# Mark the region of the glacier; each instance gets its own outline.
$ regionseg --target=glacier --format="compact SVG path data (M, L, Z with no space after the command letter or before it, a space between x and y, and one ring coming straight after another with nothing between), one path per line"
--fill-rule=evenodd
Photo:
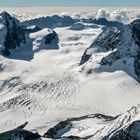
M139 37L140 21L138 18L138 11L132 12L130 17L122 10L114 11L110 14L104 9L96 10L96 17L90 15L90 17L85 14L83 16L65 14L48 16L36 16L28 19L19 15L13 15L3 11L0 15L0 101L0 140L16 139L19 140L57 139L68 140L74 139L109 140L140 140L140 135L139 131L140 107L139 95L140 85L140 56L139 58L140 46ZM111 18L113 13L116 15L116 19Z

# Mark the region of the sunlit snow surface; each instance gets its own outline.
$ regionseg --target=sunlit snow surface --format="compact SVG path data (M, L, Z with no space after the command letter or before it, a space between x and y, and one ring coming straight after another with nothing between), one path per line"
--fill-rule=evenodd
M16 49L10 59L0 55L0 110L0 133L16 127L24 122L28 121L29 123L26 129L31 130L38 130L42 135L45 131L59 122L68 118L78 117L90 114L100 113L114 116L119 114L125 112L133 106L137 106L140 102L140 85L136 80L123 71L107 72L96 72L90 75L81 72L82 67L79 64L81 57L86 49L90 46L98 34L102 32L101 27L95 28L89 27L89 25L83 25L84 29L80 26L58 27L54 28L55 32L57 33L59 38L58 49L47 49L43 47L37 51L35 51L38 44L34 43L27 46ZM9 8L0 8L1 11L6 10L14 14L19 19L23 21L41 16L57 14L62 15L70 15L74 18L90 17L95 18L104 17L110 20L116 20L124 23L128 23L140 17L140 10L136 9L113 9L106 8L106 10L98 8L80 9L71 9L67 10L64 8L59 8L54 12L56 8L52 9L42 8L19 8L15 9ZM124 113L121 117L113 123L113 122L106 124L101 119L98 123L98 120L89 118L81 121L80 123L74 122L74 129L67 133L77 135L83 137L95 133L103 127L106 126L102 133L102 137L110 131L106 129L112 129L115 124L119 124L126 114ZM92 59L92 67L98 68L100 59L104 54L96 51ZM37 34L30 34L31 38ZM95 139L100 138L99 133ZM30 45L34 46L30 51ZM54 41L51 45L55 45ZM77 30L74 28L80 28Z

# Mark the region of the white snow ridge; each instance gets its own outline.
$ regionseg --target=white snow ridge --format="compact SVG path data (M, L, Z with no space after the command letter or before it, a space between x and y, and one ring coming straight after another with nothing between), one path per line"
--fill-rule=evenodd
M96 140L140 140L140 70L140 19L136 19L128 25L121 22L108 20L111 15L106 11L102 9L97 14L98 18L81 17L62 15L46 16L28 20L20 21L6 12L0 13L0 140L45 140L49 139L72 140L79 140L83 139Z

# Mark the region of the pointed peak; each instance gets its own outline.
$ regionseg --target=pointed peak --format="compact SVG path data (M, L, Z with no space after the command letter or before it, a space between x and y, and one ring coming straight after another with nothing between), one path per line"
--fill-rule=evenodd
M7 16L11 17L11 16L8 12L4 11L1 13L1 14L5 16Z

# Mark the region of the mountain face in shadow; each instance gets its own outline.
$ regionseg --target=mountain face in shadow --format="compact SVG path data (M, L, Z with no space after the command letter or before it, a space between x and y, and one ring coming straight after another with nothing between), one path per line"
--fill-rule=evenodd
M33 47L35 41L36 45L40 42L43 42L46 46L50 44L51 44L52 40L53 40L57 39L57 41L47 48L50 49L57 49L59 48L57 44L58 43L58 38L57 34L54 30L50 29L47 28L43 29L37 26L31 26L28 27L20 23L20 21L19 21L6 12L2 12L0 15L0 34L1 32L0 39L0 50L2 54L2 55L7 56L12 59L18 59L30 61L33 57L36 50L34 52ZM31 37L30 39L30 34L35 34L36 37L32 39ZM39 50L42 48L39 45L37 50ZM18 48L20 49L15 49ZM41 43L40 45L42 45Z
M6 56L10 55L10 50L12 49L16 49L14 48L20 47L21 43L25 43L26 39L25 41L25 34L23 29L19 21L13 17L11 16L6 12L2 12L0 15L1 19L0 22L2 26L1 25L1 30L3 30L3 32L1 34L2 45L3 45L1 50L2 54ZM3 37L3 41L2 39Z
M0 139L3 140L41 140L41 137L37 132L35 133L32 132L24 129L24 128L28 123L27 121L26 123L12 130L6 131L8 132L0 133Z
M123 128L116 132L110 139L111 140L140 140L140 120L136 120L138 121L135 121L131 124L125 128ZM105 138L102 140L107 140Z
M99 19L91 18L83 18L79 20L77 18L76 22L81 21L84 23L94 23L96 25L100 25L108 27L119 27L125 25L123 23L116 21L110 21L105 18L97 18Z
M29 20L22 22L22 24L27 26L36 25L41 28L50 28L52 29L56 27L66 27L71 25L77 21L78 21L80 20L75 20L73 19L69 16L63 16L53 15L55 16L51 16L41 17Z

